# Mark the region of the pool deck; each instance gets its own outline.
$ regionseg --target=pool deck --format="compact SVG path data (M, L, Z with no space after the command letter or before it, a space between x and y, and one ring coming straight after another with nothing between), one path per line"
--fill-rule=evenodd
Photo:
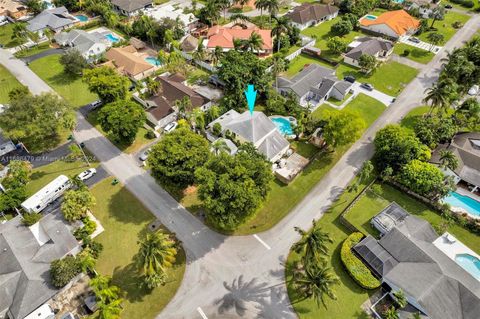
M452 235L446 232L441 236L439 237L432 243L440 250L451 259L455 261L455 257L460 254L468 254L476 257L480 259L480 256Z
M459 187L456 188L458 189L454 190L459 194L470 197L471 198L479 202L480 202L480 196L476 195L476 194L469 191L463 188Z

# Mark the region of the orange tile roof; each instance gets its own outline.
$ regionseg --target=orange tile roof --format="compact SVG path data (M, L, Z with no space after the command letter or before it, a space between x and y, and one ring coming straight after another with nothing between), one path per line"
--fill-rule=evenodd
M114 63L118 70L122 70L129 75L134 76L150 69L154 68L154 66L145 61L145 60L142 56L138 55L136 50L133 46L129 45L130 46L115 48L111 48L106 54L106 58Z
M416 19L409 15L406 11L402 10L392 11L386 12L377 17L378 18L374 20L370 20L363 17L360 21L360 25L367 27L372 25L385 24L390 27L393 31L399 35L405 34L408 30L417 29L420 25L420 21Z
M273 46L273 42L271 34L271 30L258 29L258 27L250 28L245 29L237 25L230 28L216 25L209 29L207 36L209 40L207 46L209 48L214 48L217 46L224 48L234 48L233 40L238 39L245 40L249 38L253 32L258 33L261 37L263 41L262 50L272 50Z

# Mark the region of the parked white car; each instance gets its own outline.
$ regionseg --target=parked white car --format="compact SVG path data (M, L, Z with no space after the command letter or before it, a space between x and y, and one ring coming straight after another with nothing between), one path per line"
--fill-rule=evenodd
M79 180L83 181L87 180L93 176L97 173L95 168L91 168L84 171L78 175L78 179L81 179Z
M468 91L468 94L472 96L475 96L479 94L480 93L480 89L479 85L475 85L477 84L473 85Z
M140 160L142 161L146 161L151 150L151 148L149 148L142 153L141 154L139 157Z
M168 124L167 124L164 129L164 132L167 133L168 133L174 130L178 125L178 123L176 122L172 122Z

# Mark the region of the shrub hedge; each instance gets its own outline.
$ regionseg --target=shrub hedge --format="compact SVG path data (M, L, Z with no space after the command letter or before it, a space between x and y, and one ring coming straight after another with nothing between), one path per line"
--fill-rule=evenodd
M350 275L359 285L365 289L375 289L379 287L381 283L378 279L374 277L370 271L363 263L358 257L356 257L352 251L352 247L358 243L362 239L364 235L359 232L355 232L350 235L343 243L341 249L341 258L342 262Z

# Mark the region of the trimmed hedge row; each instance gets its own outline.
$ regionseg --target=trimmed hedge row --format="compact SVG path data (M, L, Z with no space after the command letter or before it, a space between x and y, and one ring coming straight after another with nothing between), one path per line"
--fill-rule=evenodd
M365 289L374 289L378 288L381 284L379 280L373 276L369 269L368 269L358 257L356 257L352 251L352 247L356 245L362 239L364 235L358 232L355 232L348 236L346 240L343 243L341 249L341 258L342 262L350 275L359 285Z

